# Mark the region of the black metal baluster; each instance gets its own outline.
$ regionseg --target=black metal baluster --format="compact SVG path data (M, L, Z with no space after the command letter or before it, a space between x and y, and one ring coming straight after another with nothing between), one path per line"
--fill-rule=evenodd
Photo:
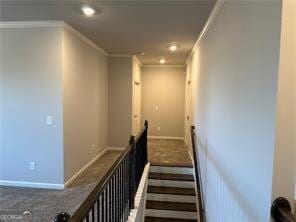
M120 222L120 166L119 166L117 174L117 211L118 217L117 221Z
M125 222L128 218L128 214L127 211L129 211L129 205L130 207L129 200L130 199L128 199L130 195L129 182L129 177L130 179L129 172L130 155L130 152L127 157L125 168L125 175L126 173L125 178Z
M118 221L120 222L121 220L121 181L120 172L121 174L120 168L121 170L121 164L118 169L118 184L117 182L118 186L117 188L118 190Z
M89 212L88 212L85 219L87 221L85 222L89 222Z
M113 216L113 220L111 221L116 222L116 213L115 204L116 206L115 199L116 195L115 190L115 173L112 178L112 185L113 183L112 190L113 195L112 202L112 206Z
M124 203L123 196L124 190L123 192L124 186L124 180L123 176L124 172L124 164L122 164L121 167L121 175L120 173L121 179L121 188L120 190L121 194L120 192L121 204L121 214L120 212L121 217L121 221L123 221L124 215L123 217L124 211Z
M125 193L124 195L125 183L124 175L125 173L125 159L122 164L122 195L121 193L122 197L122 216L123 220L122 218L123 222L125 219L124 204L124 197Z
M114 216L114 221L117 222L117 215L116 211L117 213L116 204L116 172L113 177L113 187L114 185L113 190L114 194L113 201L113 209L114 211L113 210Z
M118 191L119 195L119 222L121 222L122 216L121 212L122 206L121 199L122 201L121 196L122 192L121 188L122 190L122 186L121 179L122 179L121 174L122 164L119 168L119 178L118 176L119 180L119 188L118 186L119 192Z
M128 198L129 209L131 209L131 200L130 202L132 194L131 178L131 174L132 168L131 164L132 154L132 149L129 155L129 159L128 172L128 188L127 186L129 195L127 198Z
M148 126L149 128L148 122L149 121L145 120L145 128L146 126L144 137L144 146L145 162L145 166L148 162L148 145L147 141L148 131Z
M111 210L112 214L111 212L112 222L114 222L114 217L115 219L114 214L114 198L113 200L114 196L114 187L113 182L113 178L112 176L111 183L111 196L112 194L111 199Z
M105 219L106 221L104 222L108 222L108 199L109 195L108 190L108 185L106 186L106 190L105 205L105 212L106 210Z
M95 216L95 209L93 204L91 211L91 216L92 214L91 218L92 216L92 222L95 222L94 218Z
M97 211L96 217L98 219L95 221L100 222L101 221L100 218L100 198L101 200L100 196L97 201L97 209L96 207Z
M114 195L113 198L113 209L114 211L113 210L114 216L114 222L117 222L117 217L116 210L117 212L116 205L116 172L113 177L113 187L114 185L113 190Z
M104 222L105 222L105 216L104 205L105 193L105 189L102 194L101 201L101 221Z
M126 210L128 206L127 200L127 197L129 190L127 189L128 183L128 158L125 162L125 170L124 181L125 179L124 188L124 217L125 215L124 219L126 222L127 218ZM129 155L126 157L129 158Z
M130 191L130 195L129 199L130 205L130 209L133 209L134 207L134 199L135 181L135 148L135 137L133 136L131 136L130 141L130 145L132 145L130 161L130 185L129 183Z
M114 177L114 181L115 185L114 189L115 195L115 199L114 197L115 201L114 203L115 213L115 221L117 222L118 220L118 204L117 206L118 202L118 194L117 189L118 191L117 186L118 186L117 182L118 184L117 177L117 172L119 171L116 171Z
M113 219L113 209L112 205L113 201L112 202L113 195L112 184L112 180L110 180L110 188L109 186L110 190L110 194L109 205L110 210L109 208L110 212L110 221L113 222L114 222Z
M108 203L107 201L108 205L107 203L108 209L108 222L112 222L111 215L111 180L108 185Z

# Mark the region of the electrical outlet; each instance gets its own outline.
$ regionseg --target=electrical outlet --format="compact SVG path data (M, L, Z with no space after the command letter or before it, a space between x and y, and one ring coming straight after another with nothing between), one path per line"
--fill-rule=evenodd
M91 149L94 150L95 150L95 146L96 148L95 144L91 144Z
M36 163L34 162L30 162L29 165L30 165L30 169L31 171L35 171L36 169Z
M160 126L159 127L158 125L157 130L160 131Z
M155 106L155 110L158 110L160 108L157 106Z

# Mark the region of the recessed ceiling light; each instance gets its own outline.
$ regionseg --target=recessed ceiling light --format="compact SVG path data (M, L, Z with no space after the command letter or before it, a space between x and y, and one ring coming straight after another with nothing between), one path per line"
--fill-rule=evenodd
M164 58L162 58L159 60L160 64L164 64L168 61Z
M178 48L177 44L176 43L172 43L169 47L169 50L173 52L175 52Z
M141 52L141 55L144 56L146 54L143 52Z
M87 16L91 16L95 14L95 10L89 6L83 6L81 9L83 13Z

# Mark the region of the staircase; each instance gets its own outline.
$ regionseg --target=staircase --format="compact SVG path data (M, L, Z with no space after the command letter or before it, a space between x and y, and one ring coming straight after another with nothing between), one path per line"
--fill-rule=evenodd
M168 221L173 222L194 222L198 221L198 216L196 203L197 198L196 197L195 186L192 167L166 166L157 166L155 165L150 167L147 196L145 215L145 222L164 222Z

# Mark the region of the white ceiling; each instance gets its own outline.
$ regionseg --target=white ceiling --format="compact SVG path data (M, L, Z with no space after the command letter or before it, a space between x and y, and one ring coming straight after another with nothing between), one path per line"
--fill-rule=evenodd
M8 0L0 2L1 6L0 21L29 21L34 20L39 21L46 20L64 20L96 43L110 54L138 54L145 52L144 56L139 55L138 57L143 64L157 64L160 57L164 57L168 59L168 64L183 64L190 52L201 30L207 19L214 4L214 0L193 0L189 1L183 0L171 0L161 1L151 0L147 1L143 0L131 1L91 1L69 0L65 1L61 0L37 0L33 1L19 0ZM86 3L93 7L98 12L92 17L85 17L80 10L81 5ZM181 48L177 52L172 53L166 48L170 42L177 42Z

